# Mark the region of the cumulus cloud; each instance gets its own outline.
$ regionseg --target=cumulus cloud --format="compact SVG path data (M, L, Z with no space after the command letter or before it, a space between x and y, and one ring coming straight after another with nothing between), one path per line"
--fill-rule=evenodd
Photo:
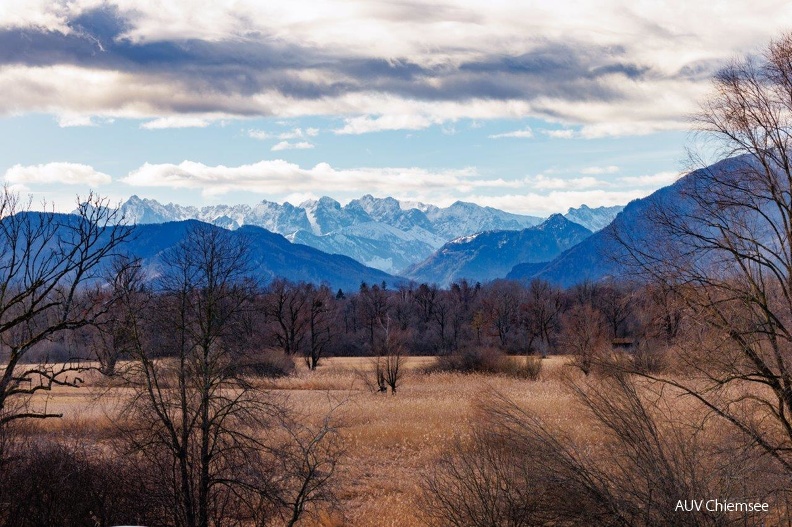
M41 184L54 184L85 185L93 187L108 184L112 181L111 176L98 171L89 165L63 162L54 162L52 163L25 166L18 164L11 167L4 173L4 181L9 184L26 187L30 185Z
M311 143L306 141L294 142L294 143L287 141L280 141L271 148L271 151L277 151L299 149L297 150L306 149L311 149L315 146Z
M388 194L397 189L402 192L442 191L469 192L478 188L498 188L519 186L519 182L508 182L501 179L483 179L474 168L439 170L431 170L413 167L379 167L348 169L336 169L326 163L320 163L311 168L304 168L284 160L268 160L252 164L233 167L221 166L211 166L189 161L178 164L145 164L121 180L128 185L139 187L156 187L178 189L198 189L207 195L216 195L234 191L242 191L273 195L297 193L320 193L334 195L352 190Z
M709 88L707 80L725 60L763 44L768 37L792 23L792 6L767 0L748 6L736 2L719 8L716 18L711 5L685 2L660 7L617 0L581 3L572 10L562 3L541 6L474 2L379 4L355 0L343 4L296 0L288 8L253 0L207 3L197 11L189 0L173 0L165 11L157 1L79 0L60 2L9 0L0 4L0 85L4 94L0 112L41 112L149 119L145 128L204 126L215 118L337 116L346 120L336 133L357 134L388 130L416 130L462 118L479 119L536 117L579 128L547 131L549 136L590 138L640 134L687 127L684 115L696 109L696 99ZM741 21L740 28L724 25L735 18ZM502 137L527 137L525 130ZM729 41L721 39L728 26Z
M534 136L533 132L530 128L526 127L525 129L491 135L487 136L491 139L512 138L533 138Z

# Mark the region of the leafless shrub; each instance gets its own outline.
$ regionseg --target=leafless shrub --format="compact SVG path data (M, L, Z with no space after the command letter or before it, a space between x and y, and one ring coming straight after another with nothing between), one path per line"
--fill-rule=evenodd
M35 527L47 525L74 527L86 525L105 527L122 524L161 524L161 510L148 500L141 480L136 478L125 459L108 457L101 449L81 445L30 437L10 452L0 467L0 526Z
M280 443L268 448L262 464L268 467L271 489L268 495L261 495L264 506L259 505L257 523L262 525L269 524L274 516L289 527L293 526L306 517L316 520L320 511L334 510L338 503L338 490L335 478L339 463L344 453L343 445L339 433L338 423L329 416L316 426L307 425L295 416L284 412L279 415L278 423L282 438Z
M662 372L666 369L668 360L668 346L657 340L653 339L649 340L643 340L630 352L633 371L644 373L655 374Z
M486 347L470 347L462 350L458 353L450 355L438 357L436 364L427 369L428 372L439 371L467 373L497 373L501 368L506 355L496 348Z
M674 408L665 405L679 399L662 391L662 385L640 384L627 375L612 375L573 388L587 413L586 422L601 434L601 445L582 444L497 395L484 402L469 442L455 441L430 473L425 474L423 510L430 524L460 526L485 525L582 525L629 526L678 525L682 526L763 525L768 519L765 513L733 514L711 511L678 512L678 500L701 499L692 497L740 496L775 503L779 521L786 521L783 508L788 504L778 466L764 457L742 436L724 435L706 413L687 414L683 422Z
M452 355L440 356L434 365L425 368L425 373L442 372L499 374L532 380L538 379L542 369L542 357L533 355L523 356L508 356L497 348L485 347L470 347Z
M406 355L398 332L392 328L390 319L386 318L385 322L379 322L383 337L381 343L376 343L375 355L370 361L371 366L368 372L359 372L358 375L371 390L381 393L386 393L389 387L393 396L406 374Z
M516 377L524 378L530 380L537 380L541 373L543 365L542 358L541 356L533 355L529 355L524 357L514 357L511 362L514 369L509 371L510 374Z
M450 450L443 454L424 479L425 500L421 505L429 524L436 525L461 527L474 526L490 526L519 527L537 524L537 512L547 488L543 486L522 458L522 453L510 448L483 428L476 427L468 445L457 439L451 444Z
M280 349L273 348L269 348L259 352L255 352L236 357L230 365L235 370L235 374L240 375L248 375L262 377L274 378L288 376L294 372L295 366L293 358Z

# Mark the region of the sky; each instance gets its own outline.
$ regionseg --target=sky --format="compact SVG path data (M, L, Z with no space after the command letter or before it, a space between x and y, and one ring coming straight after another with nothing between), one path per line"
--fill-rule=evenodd
M699 148L689 120L710 93L712 76L728 62L760 51L792 26L792 2L772 1L487 1L149 0L1 0L0 5L0 173L7 187L61 210L69 210L91 190L117 204L132 195L185 205L255 203L262 200L296 203L328 195L343 203L366 194L446 206L459 199L518 213L544 216L584 204L594 207L624 204L671 183L690 167L686 150Z

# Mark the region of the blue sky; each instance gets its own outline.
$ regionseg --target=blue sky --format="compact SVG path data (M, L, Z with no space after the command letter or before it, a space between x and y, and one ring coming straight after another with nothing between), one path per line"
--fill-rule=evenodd
M686 148L693 146L688 118L708 94L710 78L726 61L755 52L792 25L792 8L787 2L723 2L702 6L681 2L400 2L303 0L290 2L176 0L172 1L72 0L67 2L4 0L0 5L0 172L10 187L68 211L77 197L92 189L116 202L136 195L184 204L251 203L262 200L299 202L327 194L343 202L368 193L445 205L461 199L520 213L545 215L585 203L591 206L622 204L672 182L687 167Z

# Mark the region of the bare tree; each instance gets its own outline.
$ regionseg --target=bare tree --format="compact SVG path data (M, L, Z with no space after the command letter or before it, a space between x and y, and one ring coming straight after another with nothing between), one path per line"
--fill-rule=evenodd
M175 524L190 527L207 527L212 523L213 505L226 499L234 486L234 470L250 461L260 445L254 430L267 424L268 406L235 371L231 346L243 312L255 293L242 281L247 263L244 246L232 244L230 238L220 228L200 227L193 230L166 258L166 271L161 284L164 293L158 298L151 297L145 313L151 318L145 322L138 317L130 319L136 344L134 367L125 373L136 392L122 415L122 424L135 451L143 453L146 459L170 468L162 473L171 475L170 490ZM154 340L149 334L152 330L161 337ZM128 305L128 309L141 309L139 305ZM165 354L173 358L155 359Z
M608 334L609 338L614 338L623 337L626 330L626 324L631 314L634 310L632 303L634 299L625 288L613 283L607 283L598 286L594 299L594 305L604 318L609 329Z
M603 354L608 350L609 346L607 325L603 316L594 308L587 304L574 306L561 316L561 333L559 337L559 343L562 351L571 354L573 358L573 364L579 368L584 374L588 375L597 361L603 358Z
M118 420L131 451L145 464L158 466L166 481L164 496L172 513L171 524L187 527L255 523L263 525L278 517L291 518L289 525L297 521L309 503L316 501L333 474L338 452L327 444L336 436L330 423L313 430L288 419L289 414L282 401L256 387L245 366L249 355L257 353L246 330L249 312L254 311L258 288L248 277L247 248L218 228L206 225L194 228L165 258L165 271L156 291L127 307L139 315L129 319L135 344L133 366L124 372L134 393ZM298 481L301 492L293 490ZM283 472L291 467L298 472Z
M557 330L559 319L563 304L560 291L547 282L535 279L529 283L521 308L522 322L528 334L527 352L530 353L539 350L545 355L550 345L551 339Z
M0 353L2 368L0 376L0 427L19 419L42 419L61 415L33 405L31 398L34 394L50 390L57 385L76 386L82 383L78 373L86 367L78 359L59 364L46 363L28 364L25 359L35 347L66 332L87 326L99 317L108 306L107 297L100 296L94 286L101 282L104 267L113 257L130 234L129 228L117 224L120 219L116 211L108 207L107 201L92 194L79 206L75 215L64 215L48 212L30 212L30 203L22 203L18 196L5 187L0 195Z
M327 347L335 335L335 330L331 327L335 319L335 306L332 294L328 286L322 285L317 288L311 284L305 284L303 287L307 301L308 309L307 319L308 342L305 348L305 362L311 370L315 370Z
M417 306L420 319L426 324L428 324L432 317L438 292L438 288L435 286L430 286L424 283L420 285L413 295L413 299Z
M273 332L275 340L287 355L295 355L301 350L309 321L308 313L312 308L303 288L284 279L276 279L269 285L265 300L265 311L268 318L273 321Z
M368 343L371 348L376 347L377 331L381 326L382 321L387 317L389 308L387 292L384 283L380 286L375 284L371 286L365 283L362 283L359 290L359 299L358 306L360 310L362 320L368 331Z
M721 154L734 157L694 172L674 186L681 199L667 199L668 193L658 196L649 211L652 229L640 234L623 229L615 234L634 265L665 290L671 290L700 330L687 335L676 358L688 378L662 379L680 389L750 437L755 444L792 474L792 273L792 143L792 35L786 35L769 45L763 57L735 61L716 76L714 83L715 93L704 105L696 121L704 137L718 146Z
M520 300L520 289L515 283L506 281L499 281L493 283L486 289L483 303L488 314L492 326L498 338L498 341L501 347L506 347L512 334L516 324Z
M391 394L395 395L397 389L405 375L405 356L404 349L396 330L392 329L390 317L379 323L382 333L382 341L376 345L375 350L376 355L372 360L372 365L373 383L365 373L362 376L367 385L379 392L384 393L390 388Z
M134 350L134 335L130 332L134 325L134 317L138 316L139 301L145 296L145 277L140 262L125 256L120 256L111 263L109 284L103 291L99 291L94 301L102 301L107 307L92 323L71 333L71 339L76 346L90 350L93 356L99 363L99 369L104 376L111 377L115 375L118 361L123 358L129 358Z

